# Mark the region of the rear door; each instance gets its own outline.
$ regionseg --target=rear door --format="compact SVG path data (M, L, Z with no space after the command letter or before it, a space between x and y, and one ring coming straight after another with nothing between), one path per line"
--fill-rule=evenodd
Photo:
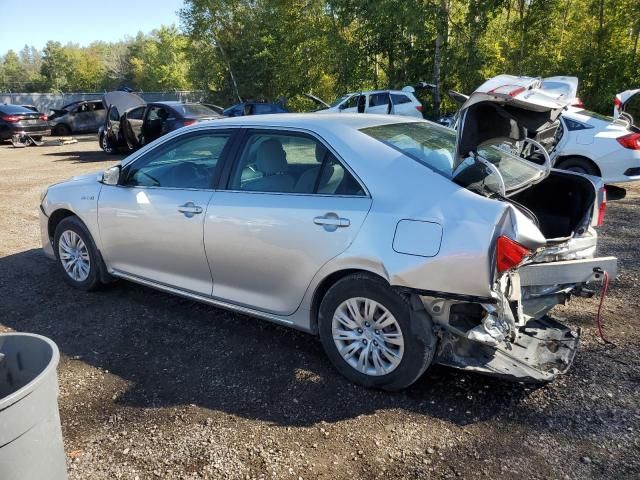
M377 92L369 94L369 98L368 106L366 109L366 113L379 114L388 114L392 113L392 107L389 92Z
M248 130L236 159L226 175L225 188L216 192L208 206L205 224L205 248L214 279L213 297L278 315L290 315L297 309L313 277L326 262L343 252L353 241L370 208L371 199L362 185L344 163L319 139L308 133L289 130Z

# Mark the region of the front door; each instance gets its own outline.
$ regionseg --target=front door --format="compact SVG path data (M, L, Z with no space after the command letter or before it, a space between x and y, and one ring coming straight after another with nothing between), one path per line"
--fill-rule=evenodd
M120 184L116 186L103 185L99 198L98 215L103 258L110 269L198 294L211 295L212 279L204 248L203 227L207 206L214 194L212 188L220 160L225 154L230 136L230 132L206 131L185 134L165 142L123 167Z
M213 297L279 315L288 315L296 310L314 276L326 262L346 250L354 239L370 208L371 200L361 185L337 157L313 136L289 131L264 130L249 132L229 176L228 189L216 191L210 202L205 221L205 247L214 278Z

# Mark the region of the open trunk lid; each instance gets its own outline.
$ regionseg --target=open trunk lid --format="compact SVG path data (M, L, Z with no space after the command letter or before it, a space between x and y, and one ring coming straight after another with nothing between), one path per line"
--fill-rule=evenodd
M571 102L557 98L544 90L542 80L529 77L518 77L507 75L500 75L489 80L476 89L465 102L460 111L457 129L458 136L456 150L455 167L471 154L476 154L481 147L490 144L513 143L522 141L526 138L530 138L543 144L553 137L558 127L558 118L562 112Z
M111 105L115 106L120 114L121 115L128 110L147 103L139 96L133 93L122 91L113 91L105 94L102 100L106 111Z
M632 126L636 128L640 128L640 125L637 125L633 113L638 113L630 111L629 107L632 103L636 105L640 105L640 89L633 89L621 92L616 95L614 103L614 110L613 114L614 120L621 119L626 120ZM636 109L640 111L640 108Z

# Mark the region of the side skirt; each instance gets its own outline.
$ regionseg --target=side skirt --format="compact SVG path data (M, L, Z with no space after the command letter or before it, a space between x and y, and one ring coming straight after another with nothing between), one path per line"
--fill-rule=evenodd
M207 304L237 313L265 320L282 325L290 327L309 333L307 330L297 324L294 320L263 312L249 308L222 301L217 299L156 282L117 270L113 270L110 274L116 277L179 296L192 300Z

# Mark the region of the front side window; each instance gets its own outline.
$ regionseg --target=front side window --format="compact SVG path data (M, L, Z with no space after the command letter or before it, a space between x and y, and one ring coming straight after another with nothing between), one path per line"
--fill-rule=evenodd
M116 107L114 105L109 111L109 119L113 121L118 121L120 117L119 118L119 113Z
M228 189L244 191L309 194L364 195L364 191L359 184L335 156L322 144L309 136L290 133L255 133L249 136L238 161L233 168Z
M358 106L359 100L361 95L353 95L340 107L344 109L349 108L357 108Z
M176 188L205 189L212 188L212 182L224 148L229 140L230 134L221 132L192 135L180 137L158 147L125 167L123 184L127 186Z

